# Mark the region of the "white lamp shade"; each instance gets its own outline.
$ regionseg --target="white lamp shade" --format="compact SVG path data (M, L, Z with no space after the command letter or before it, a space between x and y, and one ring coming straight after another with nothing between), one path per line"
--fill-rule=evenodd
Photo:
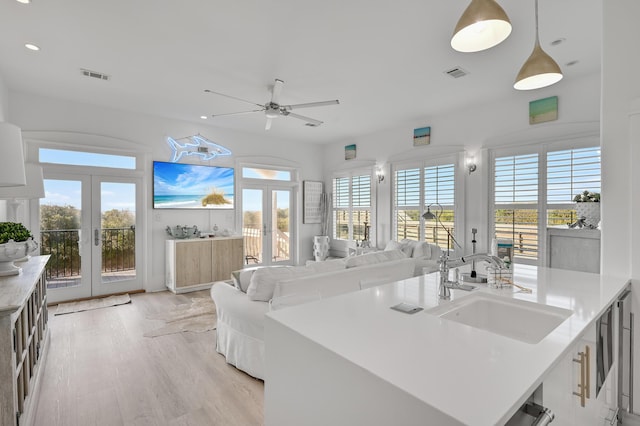
M559 66L540 46L537 42L532 53L522 67L516 78L514 86L515 90L531 90L546 87L556 83L562 79L563 75Z
M454 50L461 52L476 52L488 49L502 42L510 35L512 28L509 18L499 4L494 0L472 0L456 25L451 41L451 45Z
M0 187L9 186L22 186L26 185L23 146L20 128L9 123L3 122L0 125Z
M26 179L26 185L22 186L4 187L0 188L0 199L33 199L44 198L45 194L43 178L43 171L41 166L33 163L25 163Z

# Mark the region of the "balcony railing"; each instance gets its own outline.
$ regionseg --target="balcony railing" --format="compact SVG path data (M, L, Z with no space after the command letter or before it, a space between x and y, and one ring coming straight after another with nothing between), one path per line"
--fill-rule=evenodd
M46 268L46 275L48 280L78 277L81 275L80 230L47 230L41 231L41 254L51 256ZM135 227L130 227L122 228L108 228L102 229L102 272L114 272L135 270Z

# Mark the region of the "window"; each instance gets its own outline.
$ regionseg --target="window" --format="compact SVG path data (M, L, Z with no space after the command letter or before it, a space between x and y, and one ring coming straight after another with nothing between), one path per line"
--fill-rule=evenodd
M496 158L494 170L494 234L496 238L514 240L514 258L537 259L538 251L538 153L532 154L516 155Z
M521 263L537 264L544 248L544 239L546 235L546 227L564 226L575 221L573 197L583 191L600 192L601 184L600 159L600 147L595 146L562 149L557 146L537 146L513 155L507 153L494 155L493 168L494 189L493 200L493 234L497 237L512 240L514 244L514 261Z
M575 149L547 152L547 226L563 226L576 220L573 198L577 195L585 191L601 193L600 147L588 147L590 148Z
M372 226L371 209L372 205L371 182L372 181L371 174L353 174L355 175L334 178L333 183L333 239L357 240L372 239L370 232Z
M39 148L39 161L42 163L48 163L70 165L100 167L106 167L136 170L136 156L128 156L79 151L74 151L55 149Z
M448 162L444 164L414 167L398 168L394 171L394 239L400 240L404 239L423 240L436 244L443 248L447 247L454 248L445 228L453 235L455 228L455 164ZM421 227L421 215L429 209L438 217L442 224L438 224L434 221L425 221Z

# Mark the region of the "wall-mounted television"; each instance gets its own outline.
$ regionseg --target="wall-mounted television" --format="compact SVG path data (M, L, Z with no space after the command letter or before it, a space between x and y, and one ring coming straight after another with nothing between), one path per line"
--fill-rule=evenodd
M158 209L234 209L234 168L176 163L153 161L153 208Z

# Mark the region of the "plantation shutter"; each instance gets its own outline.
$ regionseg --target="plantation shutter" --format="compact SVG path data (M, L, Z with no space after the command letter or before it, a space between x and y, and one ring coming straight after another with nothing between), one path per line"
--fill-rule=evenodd
M552 151L547 153L547 222L548 226L559 226L574 222L576 218L573 206L573 197L586 191L601 193L601 161L600 146L586 148Z
M494 170L494 212L495 234L496 238L513 240L514 246L514 254L515 258L534 260L538 259L538 153L530 154L499 157L495 159Z
M420 168L410 168L412 169L396 170L394 174L395 189L394 192L394 201L395 213L394 217L396 233L395 239L399 241L406 238L415 240L419 240L420 195L421 191Z
M435 220L425 221L425 240L436 244L442 248L448 248L455 249L453 241L450 241L447 233L443 228L443 226L454 236L455 212L455 168L454 164L445 164L443 165L433 166L424 168L424 211L426 211L429 205L436 202L442 206L442 212L439 216L439 220L442 224L437 224ZM432 206L432 213L438 215L440 211L440 207Z
M333 237L337 239L349 239L362 240L366 238L371 238L369 232L372 225L371 212L372 203L371 180L371 175L356 175L358 176L340 177L334 178L333 183Z

